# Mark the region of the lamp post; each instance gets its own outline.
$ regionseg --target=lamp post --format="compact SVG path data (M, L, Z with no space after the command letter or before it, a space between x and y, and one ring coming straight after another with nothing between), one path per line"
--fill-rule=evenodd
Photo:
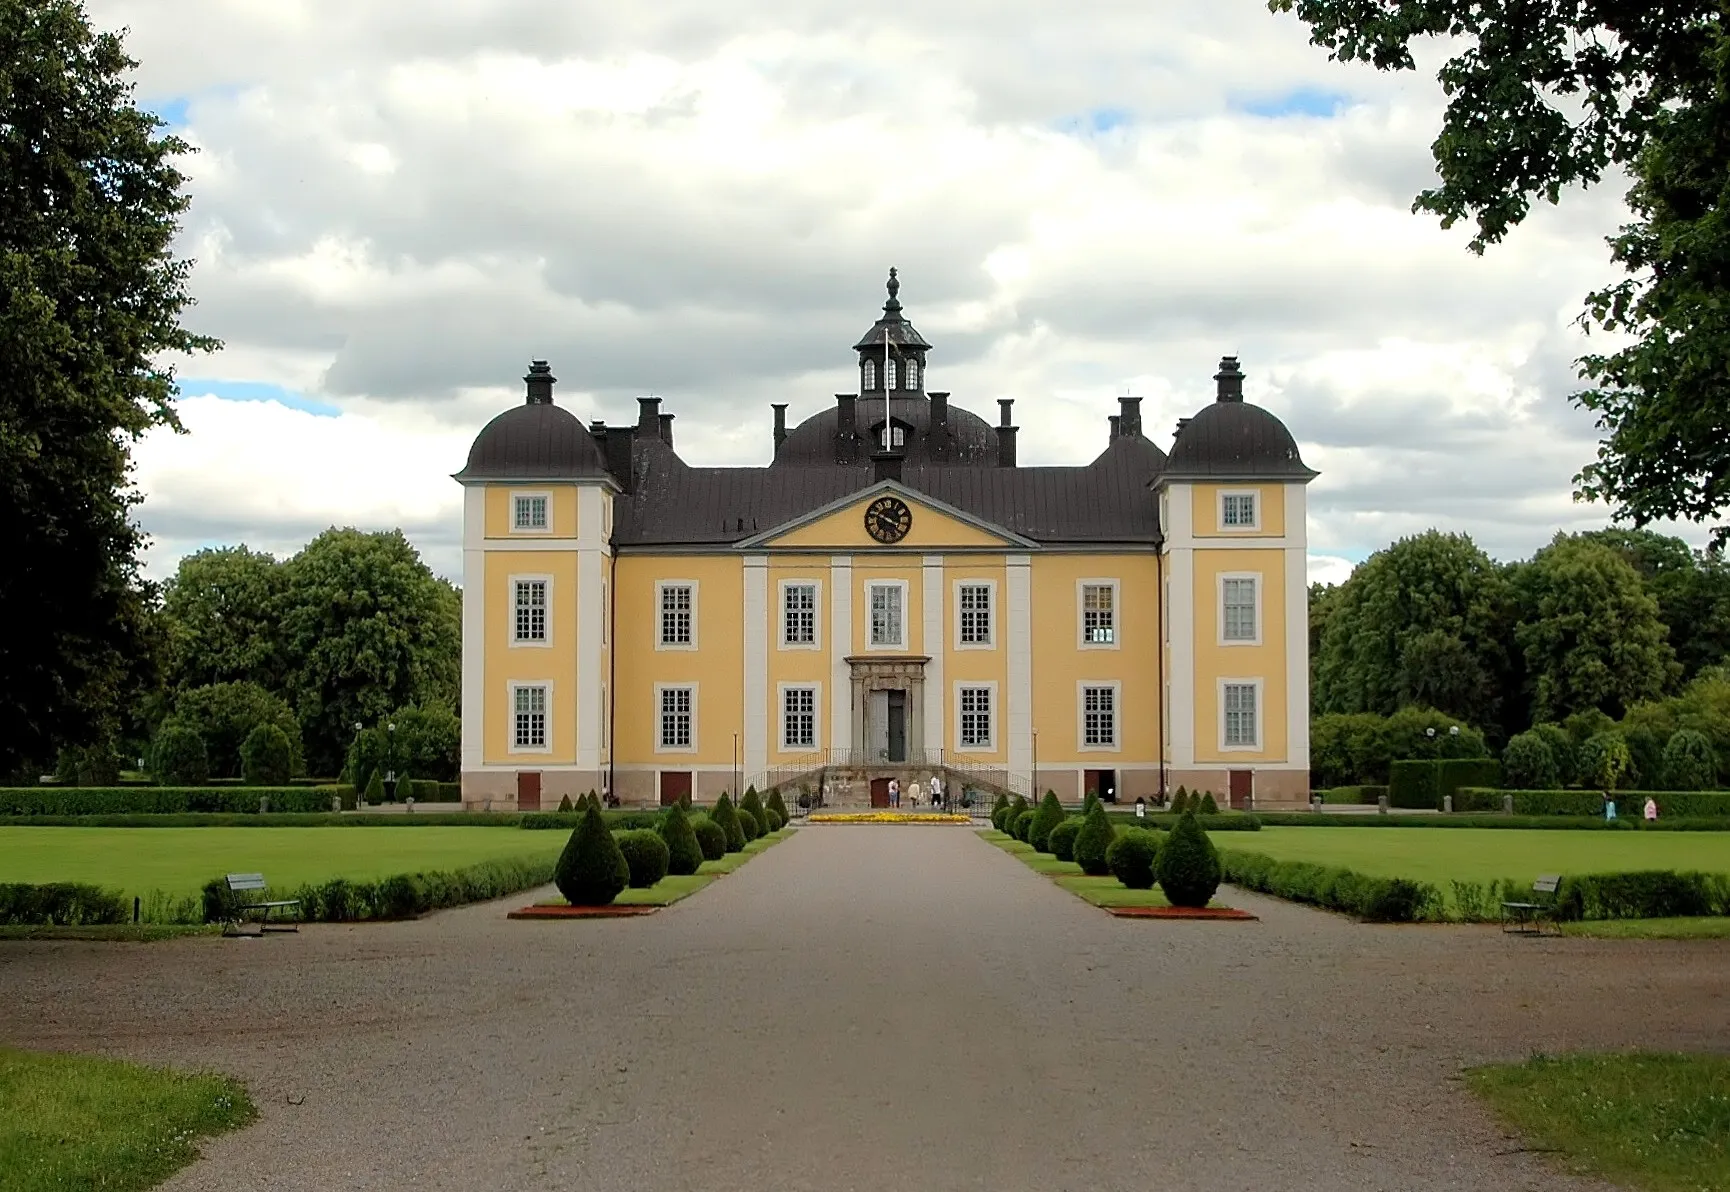
M738 734L734 733L732 737L733 745L733 800L736 804L740 798L739 785L740 779L739 768Z
M386 773L385 782L387 789L387 798L394 803L396 792L396 776L394 768L395 753L394 748L394 734L396 726L393 721L387 724L387 738Z
M363 777L371 777L361 773L362 761L360 743L360 736L363 731L363 723L357 720L353 725L355 736L352 752L351 781L354 785L355 803L357 809L364 809L366 801L362 783Z
M1033 729L1031 734L1032 738L1032 765L1031 788L1031 800L1037 802L1039 798L1037 772L1038 774L1038 735L1037 730Z

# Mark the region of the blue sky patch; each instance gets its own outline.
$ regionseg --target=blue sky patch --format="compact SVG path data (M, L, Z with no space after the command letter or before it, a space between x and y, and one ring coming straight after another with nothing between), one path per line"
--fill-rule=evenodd
M1127 109L1112 107L1101 107L1061 119L1057 123L1058 130L1068 135L1087 137L1104 135L1133 123L1133 116Z
M173 129L186 128L190 101L188 97L170 97L158 100L141 102L138 106L151 112L163 120Z
M182 396L213 395L223 400L243 402L275 402L288 408L323 417L339 417L343 411L337 406L273 384L258 382L223 380L204 378L184 378L177 380Z
M1279 118L1296 116L1330 118L1349 103L1350 97L1344 93L1329 91L1314 87L1305 86L1274 96L1265 96L1237 101L1232 105L1243 112L1266 118Z

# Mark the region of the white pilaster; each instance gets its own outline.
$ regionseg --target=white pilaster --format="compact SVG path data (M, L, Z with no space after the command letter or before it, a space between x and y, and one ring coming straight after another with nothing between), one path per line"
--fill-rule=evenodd
M586 485L578 487L577 562L577 619L575 705L577 750L576 761L577 769L592 771L600 769L603 716L602 686L605 681L602 664L603 604L602 596L606 543L602 531L606 493L598 486Z
M484 546L485 486L467 484L464 488L463 519L464 565L463 586L461 680L461 770L478 770L484 763L485 679L485 551Z
M1194 556L1191 547L1169 548L1170 595L1170 687L1171 765L1176 768L1190 768L1195 762L1195 637L1196 633ZM1173 484L1167 489L1170 520L1168 541L1193 542L1192 489L1188 484Z
M767 555L755 555L744 558L743 577L743 642L744 664L743 765L746 782L755 782L767 770L769 709L768 690L768 628L769 624Z
M1011 555L1006 558L1005 596L1008 693L1006 703L1008 768L1012 785L1022 774L1031 778L1033 717L1032 681L1031 582L1030 556Z
M828 719L829 749L845 751L855 747L852 737L852 680L850 667L846 660L853 651L852 618L852 568L850 555L831 556L829 590L831 623L827 643L831 665L830 690L831 707Z
M929 754L946 748L945 713L948 703L945 692L944 664L947 620L945 615L944 562L942 555L928 555L923 558L922 581L923 635L921 652L930 658L925 667L924 686L923 745Z
M1287 726L1287 762L1292 768L1307 769L1309 762L1310 712L1307 552L1307 492L1304 484L1287 484L1285 488L1285 527L1289 545L1285 553L1285 603Z

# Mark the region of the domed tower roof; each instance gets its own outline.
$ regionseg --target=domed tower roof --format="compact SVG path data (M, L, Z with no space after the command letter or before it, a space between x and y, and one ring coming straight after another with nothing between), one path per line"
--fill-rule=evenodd
M1309 481L1319 474L1304 464L1293 436L1276 416L1258 406L1244 402L1242 394L1243 376L1236 357L1223 357L1216 377L1217 389L1216 401L1182 422L1161 477L1167 480L1257 479Z
M599 445L575 415L553 404L552 389L556 381L546 361L533 361L526 377L527 401L495 417L482 430L472 444L465 468L454 476L459 481L501 480L564 480L607 477L608 473Z
M902 314L902 305L897 298L900 286L897 269L891 267L886 285L888 299L884 305L882 315L854 346L859 351L875 347L880 348L886 341L893 345L927 351L931 346Z

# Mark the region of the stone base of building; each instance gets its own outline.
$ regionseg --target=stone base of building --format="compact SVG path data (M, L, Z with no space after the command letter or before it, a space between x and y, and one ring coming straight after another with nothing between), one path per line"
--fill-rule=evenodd
M1254 808L1260 810L1300 809L1307 805L1309 794L1309 775L1307 770L1269 769L1246 766L1252 775L1251 786ZM1223 809L1227 806L1231 771L1225 768L1171 769L1167 771L1167 790L1174 793L1180 785L1192 792L1212 792L1218 805Z
M463 809L481 811L556 810L562 799L568 796L574 801L592 791L603 792L606 788L604 770L547 767L536 768L524 766L522 770L463 771L461 775ZM539 775L538 799L526 800L520 790L519 774Z

